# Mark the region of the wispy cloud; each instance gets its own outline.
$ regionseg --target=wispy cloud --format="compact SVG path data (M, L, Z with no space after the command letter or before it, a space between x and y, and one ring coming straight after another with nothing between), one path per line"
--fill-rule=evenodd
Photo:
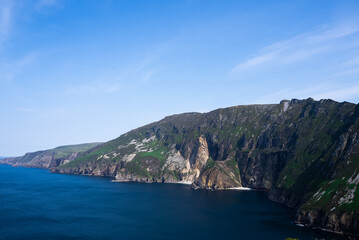
M102 81L93 81L95 82L90 82L86 84L78 85L67 86L66 89L66 93L70 95L91 95L98 94L111 93L115 93L121 90L122 88L120 84L118 83L110 83Z
M16 21L15 21L22 2L18 1L8 0L0 0L0 52L4 47L4 43L8 41L11 37L11 33L13 30ZM5 56L0 55L0 83L13 80L17 74L19 74L23 69L23 68L27 66L33 62L37 55L35 52L29 52L31 53L25 54L17 59L10 59Z
M307 38L306 39L308 43L318 43L344 37L357 33L359 30L359 26L358 26L350 24L346 25L342 25L329 29L323 29L313 33L309 33Z
M330 27L323 27L317 30L310 32L300 34L290 39L278 42L259 50L254 56L238 64L232 69L232 72L239 73L248 70L276 66L274 65L281 66L308 59L313 56L333 50L337 50L337 42L335 42L344 38L348 38L353 35L359 33L359 26L348 24L349 25Z
M176 40L172 39L161 43L153 47L150 51L131 63L114 68L111 73L105 72L104 71L103 76L98 76L95 78L90 79L85 83L76 85L76 84L65 86L65 94L72 95L85 95L106 94L115 93L124 90L124 89L135 88L143 84L149 83L154 77L157 74L163 69L163 65L161 63L161 67L158 67L158 60L170 50Z
M129 83L132 83L135 87L135 85L142 84L148 82L157 71L151 68L151 64L156 56L150 55L133 64L117 70L120 73L116 74L111 73L110 75L105 73L103 76L98 76L93 79L88 79L86 83L73 84L65 86L65 94L70 95L84 96L85 95L99 95L116 93L124 89L129 87Z
M275 58L278 53L276 52L270 52L268 53L264 53L261 55L256 56L247 60L244 62L237 65L233 70L233 71L237 71L249 69L256 66L263 64L270 61Z
M353 86L341 88L338 88L323 92L319 92L318 94L314 95L313 96L314 99L322 99L329 98L334 99L340 101L344 101L359 96L359 85L355 85Z
M308 86L307 88L298 90L290 88L285 88L273 93L267 94L259 98L254 99L253 103L276 103L284 99L290 99L294 98L303 99L310 97L314 98L315 100L326 99L332 99L338 101L348 101L351 99L355 100L358 95L359 97L359 84L344 87L337 83L333 82L322 82L312 86Z
M30 113L38 111L38 109L34 108L23 108L19 107L21 108L16 108L16 110L27 113Z
M3 42L6 41L11 30L12 22L13 8L13 4L11 1L7 0L0 0L0 50L1 50Z
M331 78L339 78L347 76L354 75L354 74L357 75L359 74L359 64L356 66L350 67L345 69L341 71L339 71L329 76Z
M125 80L130 80L137 83L142 84L150 81L154 75L158 73L160 71L158 67L154 66L156 65L156 60L157 60L161 57L163 53L167 51L168 48L165 42L163 45L151 53L144 56L140 59L132 64L130 64L124 67L119 70L120 74L118 75L118 79Z
M49 7L58 6L59 4L59 0L40 0L36 3L35 8L38 11L40 11Z
M359 66L359 52L358 54L347 60L341 64L342 66L346 67Z
M157 56L152 54L152 55L147 56L135 63L118 70L119 72L117 76L109 78L108 76L100 78L100 80L89 80L87 83L75 85L69 85L65 87L65 93L69 95L84 95L109 94L118 92L124 89L122 82L131 82L135 84L141 84L149 81L156 72L155 70L151 68L151 65Z
M140 83L144 83L149 82L154 75L159 71L154 69L150 69L143 73L141 77Z
M12 81L16 76L17 75L22 72L25 67L30 65L35 61L37 57L37 53L33 52L32 52L14 61L0 61L0 83L5 82Z

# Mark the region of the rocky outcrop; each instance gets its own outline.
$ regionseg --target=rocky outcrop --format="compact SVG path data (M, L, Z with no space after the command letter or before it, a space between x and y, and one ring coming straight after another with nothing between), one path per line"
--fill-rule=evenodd
M194 174L194 178L198 178L203 168L206 164L208 159L209 159L209 152L208 145L206 139L202 136L201 135L198 139L197 145L192 153L190 158L189 160L191 167L192 171Z
M304 226L311 227L318 227L324 230L344 234L349 236L358 237L359 220L359 216L358 212L352 211L348 212L342 211L344 212L329 212L326 210L311 210L307 211L301 210L297 212L295 222L299 224L303 224Z
M239 170L234 160L229 160L221 162L214 162L212 159L208 164L202 172L195 180L193 183L194 188L218 189L224 189L236 187L242 187L241 181L240 179ZM213 166L209 165L213 163Z

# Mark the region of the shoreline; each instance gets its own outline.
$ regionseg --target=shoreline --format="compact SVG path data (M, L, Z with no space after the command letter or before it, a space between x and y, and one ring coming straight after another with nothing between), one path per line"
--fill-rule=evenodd
M123 183L159 183L172 184L176 184L191 185L194 183L190 181L166 182L152 182L140 181L122 180L114 179L110 181L112 182ZM219 188L215 189L209 188L205 188L203 189L212 190L227 190L244 191L254 191L254 189L246 187L232 187L228 188ZM196 189L195 187L194 189Z

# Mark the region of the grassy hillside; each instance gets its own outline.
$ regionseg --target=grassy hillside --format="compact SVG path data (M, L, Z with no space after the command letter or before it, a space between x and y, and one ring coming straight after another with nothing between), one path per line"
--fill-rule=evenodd
M97 143L87 143L74 145L70 145L60 146L50 150L46 150L48 151L55 154L55 158L58 158L65 157L71 154L72 153L77 152L79 153L84 152L99 145L102 143L95 142Z

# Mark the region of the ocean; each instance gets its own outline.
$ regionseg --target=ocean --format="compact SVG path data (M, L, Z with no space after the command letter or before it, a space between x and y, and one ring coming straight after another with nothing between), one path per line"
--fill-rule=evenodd
M224 191L192 190L189 185L173 184L116 183L107 178L71 175L55 174L43 169L17 168L0 164L0 239L198 239L276 239L297 238L301 240L308 239L345 239L338 235L296 226L293 222L295 212L291 209L268 200L265 193L256 191Z

